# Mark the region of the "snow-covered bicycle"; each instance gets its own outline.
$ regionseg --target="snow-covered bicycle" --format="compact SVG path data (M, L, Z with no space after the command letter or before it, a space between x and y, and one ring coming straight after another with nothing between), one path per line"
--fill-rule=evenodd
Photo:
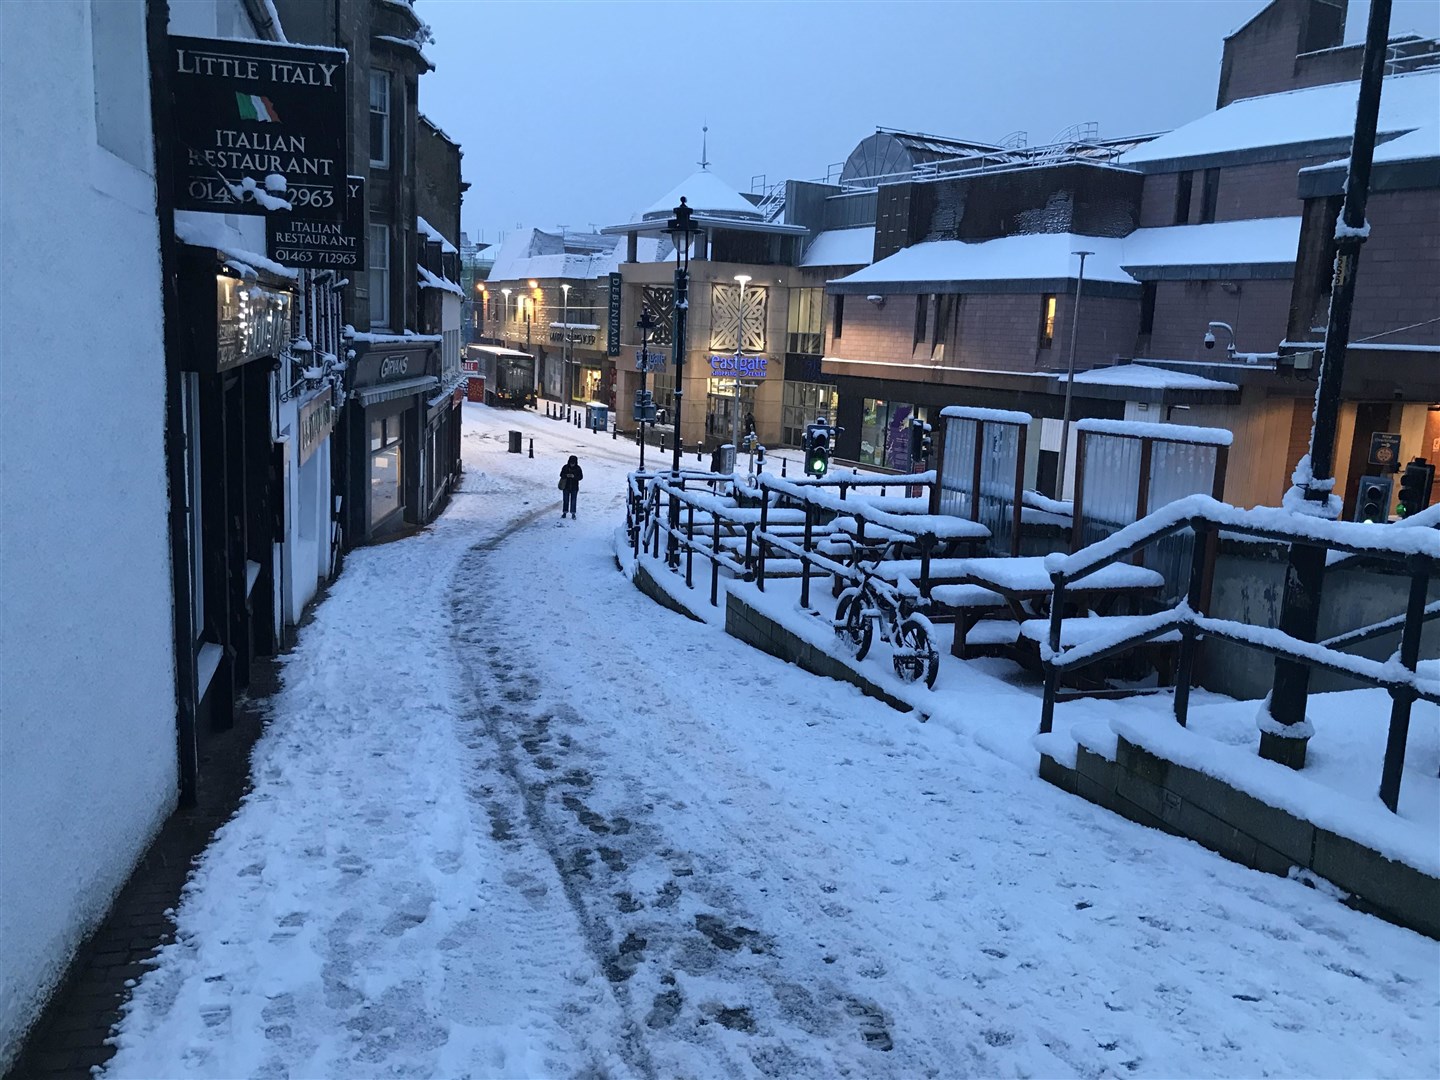
M861 583L841 591L833 625L841 646L858 661L868 656L878 626L881 639L892 645L892 662L896 675L904 682L924 681L927 688L933 688L939 665L939 655L934 645L936 634L928 618L919 610L926 603L915 586L903 576L894 587L877 579L863 568Z

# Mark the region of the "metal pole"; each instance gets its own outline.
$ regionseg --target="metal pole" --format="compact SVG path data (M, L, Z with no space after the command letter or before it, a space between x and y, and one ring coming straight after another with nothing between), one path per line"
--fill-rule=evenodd
M1063 500L1065 481L1068 446L1068 432L1070 424L1073 380L1075 371L1075 354L1078 329L1081 295L1083 287L1085 260L1087 256L1094 253L1087 251L1071 252L1079 256L1080 264L1072 315L1071 337L1067 367L1067 377L1062 418L1062 436L1058 464L1056 488L1056 498Z
M683 370L685 353L688 307L688 269L682 261L675 273L675 316L674 327L675 383L673 395L674 409L674 440L672 466L674 482L679 483L681 472L681 429L683 390ZM678 525L679 503L672 500L670 512L672 527L666 561L673 567L678 567L678 554L677 541L674 530ZM689 238L682 235L680 239L688 249Z
M644 394L647 388L648 372L648 329L645 309L642 306L642 317L640 324L642 330L641 371L641 401L644 402ZM645 422L643 411L638 422L640 440L640 447L639 468L643 472L645 457Z
M749 279L749 275L736 275L739 286L739 302L737 308L737 338L735 354L735 374L733 390L732 423L732 435L731 444L738 453L740 426L739 410L741 402L740 374L743 345L743 312L745 297L745 289Z
M563 371L562 378L562 385L568 389L570 374L569 340L568 305L569 284L562 284L561 288L562 294L562 367Z
M1367 28L1355 126L1343 210L1336 231L1336 254L1327 329L1316 393L1315 419L1310 440L1310 482L1297 489L1307 501L1319 503L1322 517L1335 516L1328 505L1344 368L1349 338L1359 254L1367 231L1365 218L1391 12L1391 0L1372 0ZM1325 546L1291 544L1278 629L1307 643L1316 640L1326 555ZM1286 727L1305 721L1310 668L1302 663L1277 658L1271 701L1271 717ZM1304 766L1308 739L1261 732L1259 756L1298 769Z
M1414 691L1402 692L1392 691L1392 708L1379 792L1381 799L1392 812L1397 812L1399 794L1412 708L1415 697ZM1412 576L1405 621L1403 625L1399 654L1401 665L1413 674L1417 666L1429 581L1428 565L1423 558L1412 556L1409 561Z

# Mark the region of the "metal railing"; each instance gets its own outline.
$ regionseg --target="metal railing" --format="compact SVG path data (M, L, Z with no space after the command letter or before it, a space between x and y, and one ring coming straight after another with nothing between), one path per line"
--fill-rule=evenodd
M1391 696L1392 708L1379 792L1389 810L1396 812L1412 705L1416 699L1440 703L1440 681L1416 675L1421 632L1432 605L1427 603L1429 580L1440 567L1440 535L1434 530L1404 530L1278 515L1274 509L1239 510L1205 496L1193 496L1174 503L1069 556L1051 556L1047 562L1053 585L1047 645L1040 651L1045 677L1040 732L1051 732L1062 673L1113 656L1177 630L1181 636L1175 679L1173 711L1177 723L1186 726L1198 643L1204 637L1220 639L1314 668L1329 670L1367 686L1385 689ZM1362 639L1374 626L1319 643L1306 642L1273 628L1211 618L1203 612L1210 552L1220 531L1283 543L1316 546L1399 564L1411 579L1406 611L1398 620L1386 620L1401 630L1398 666L1342 653L1336 645ZM1128 623L1125 630L1091 639L1066 649L1061 648L1066 587L1162 539L1190 529L1194 534L1188 595L1171 609ZM1387 547L1373 543L1380 535L1391 544Z

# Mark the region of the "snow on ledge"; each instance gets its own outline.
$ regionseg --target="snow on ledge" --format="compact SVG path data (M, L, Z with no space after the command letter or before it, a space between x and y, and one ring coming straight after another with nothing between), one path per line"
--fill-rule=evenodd
M439 243L444 254L458 254L457 249L436 229L423 217L417 216L417 229L431 241Z
M1282 765L1262 759L1251 750L1227 746L1157 716L1148 722L1117 715L1108 722L1118 736L1162 759L1202 773L1254 797L1259 801L1375 850L1387 858L1433 876L1440 876L1440 853L1432 837L1414 823L1389 813L1376 798L1372 804L1355 799L1336 799L1335 792Z
M420 280L419 287L436 289L454 294L463 297L464 293L460 286L446 278L434 274L422 265L417 264L417 269Z
M1149 423L1133 421L1094 419L1082 419L1076 425L1077 430L1092 433L1158 439L1170 441L1229 447L1233 441L1233 433L1225 429L1163 423Z
M941 417L948 419L965 419L1024 425L1029 425L1032 421L1032 416L1026 412L971 407L967 406L946 406L941 411Z
M194 247L211 248L217 251L233 266L242 272L260 270L277 277L296 282L299 276L298 271L275 262L264 255L237 248L230 244L229 230L224 227L191 219L175 221L175 236L183 243Z

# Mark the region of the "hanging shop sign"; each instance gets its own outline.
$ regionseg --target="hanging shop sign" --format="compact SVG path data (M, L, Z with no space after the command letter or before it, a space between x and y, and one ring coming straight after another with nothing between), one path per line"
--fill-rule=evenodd
M239 40L170 36L169 45L173 96L176 209L252 215L283 210L294 217L335 221L343 218L346 206L347 53L342 49Z
M607 355L616 356L620 355L622 280L621 273L611 272L609 276Z
M299 453L299 464L304 465L323 441L328 437L333 429L337 415L334 403L334 396L329 387L318 391L300 407L299 414L300 448Z
M572 329L569 335L572 345L594 346L599 336L592 330L578 330ZM565 329L555 329L550 332L549 340L553 344L563 344L565 340Z
M713 377L766 378L768 358L758 356L712 355L710 359L712 369L711 373Z
M635 365L637 371L645 372L663 370L667 362L667 357L663 350L652 348L647 350L635 349Z
M288 293L223 275L217 275L216 282L216 371L223 371L264 356L279 356L290 341L292 295Z
M345 214L341 220L330 221L303 217L284 211L267 215L268 254L271 259L283 265L314 270L332 270L343 273L360 271L365 265L365 177L349 176L346 182Z

